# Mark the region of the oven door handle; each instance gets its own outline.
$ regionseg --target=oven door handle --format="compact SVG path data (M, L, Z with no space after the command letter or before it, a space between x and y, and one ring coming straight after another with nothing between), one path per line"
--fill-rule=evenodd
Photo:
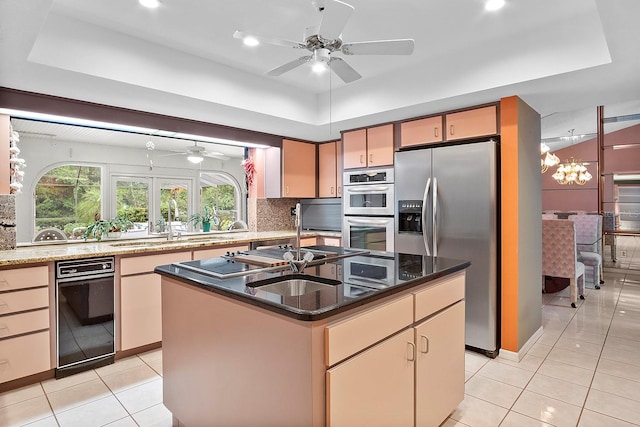
M369 225L385 225L389 223L389 221L387 220L379 220L369 219L365 220L353 219L345 219L348 224Z
M345 190L348 192L353 193L374 193L385 192L389 190L391 188L388 186L358 186L354 187L350 186L345 186Z

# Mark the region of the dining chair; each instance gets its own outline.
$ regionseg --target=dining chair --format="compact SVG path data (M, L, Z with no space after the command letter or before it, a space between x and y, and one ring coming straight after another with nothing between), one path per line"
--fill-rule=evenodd
M585 264L589 269L589 274L586 275L585 279L592 284L592 288L600 289L600 284L604 284L603 275L602 246L602 215L572 215L567 218L576 224L576 229L578 256L578 260Z
M574 222L569 220L542 219L542 286L544 292L545 281L544 276L568 278L570 282L570 299L572 307L576 307L577 298L584 299L584 287L585 265L577 260L576 234L576 226Z

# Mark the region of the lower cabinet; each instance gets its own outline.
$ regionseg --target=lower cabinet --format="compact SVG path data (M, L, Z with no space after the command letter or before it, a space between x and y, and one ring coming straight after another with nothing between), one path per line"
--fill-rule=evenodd
M411 344L414 337L413 330L409 329L378 344L358 355L328 370L326 374L327 396L327 425L332 427L345 426L395 426L414 426L414 364L411 359L415 357Z
M126 350L161 341L162 337L161 282L161 277L154 273L139 275L121 278L121 350Z
M464 398L464 354L465 302L461 301L415 327L416 364L415 368L416 382L416 399L415 403L416 411L416 427L438 426Z

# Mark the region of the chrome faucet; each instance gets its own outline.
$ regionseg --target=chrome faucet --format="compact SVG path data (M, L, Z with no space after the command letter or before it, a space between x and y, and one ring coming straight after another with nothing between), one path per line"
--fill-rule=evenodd
M171 213L172 207L173 204L174 214L174 219L178 217L179 215L178 210L177 203L175 199L170 199L168 203L168 233L167 240L173 240L174 234L173 234Z
M311 252L306 252L302 258L301 255L301 206L298 202L295 209L296 215L295 223L296 231L296 253L295 257L291 252L286 252L284 255L284 259L288 261L293 272L302 274L308 262L312 261L314 257Z

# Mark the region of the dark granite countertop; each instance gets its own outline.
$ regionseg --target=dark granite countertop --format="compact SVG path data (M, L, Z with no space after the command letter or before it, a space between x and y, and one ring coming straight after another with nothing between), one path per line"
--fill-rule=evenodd
M284 276L291 278L298 277L287 265L278 270L262 271L238 277L218 278L173 264L155 267L155 273L240 301L299 320L308 321L320 320L348 310L445 276L467 268L471 262L454 259L397 253L371 254L352 256L306 267L303 274L320 278L320 281L333 281L337 284L297 296L285 296L259 289L261 285L265 285L279 280Z

